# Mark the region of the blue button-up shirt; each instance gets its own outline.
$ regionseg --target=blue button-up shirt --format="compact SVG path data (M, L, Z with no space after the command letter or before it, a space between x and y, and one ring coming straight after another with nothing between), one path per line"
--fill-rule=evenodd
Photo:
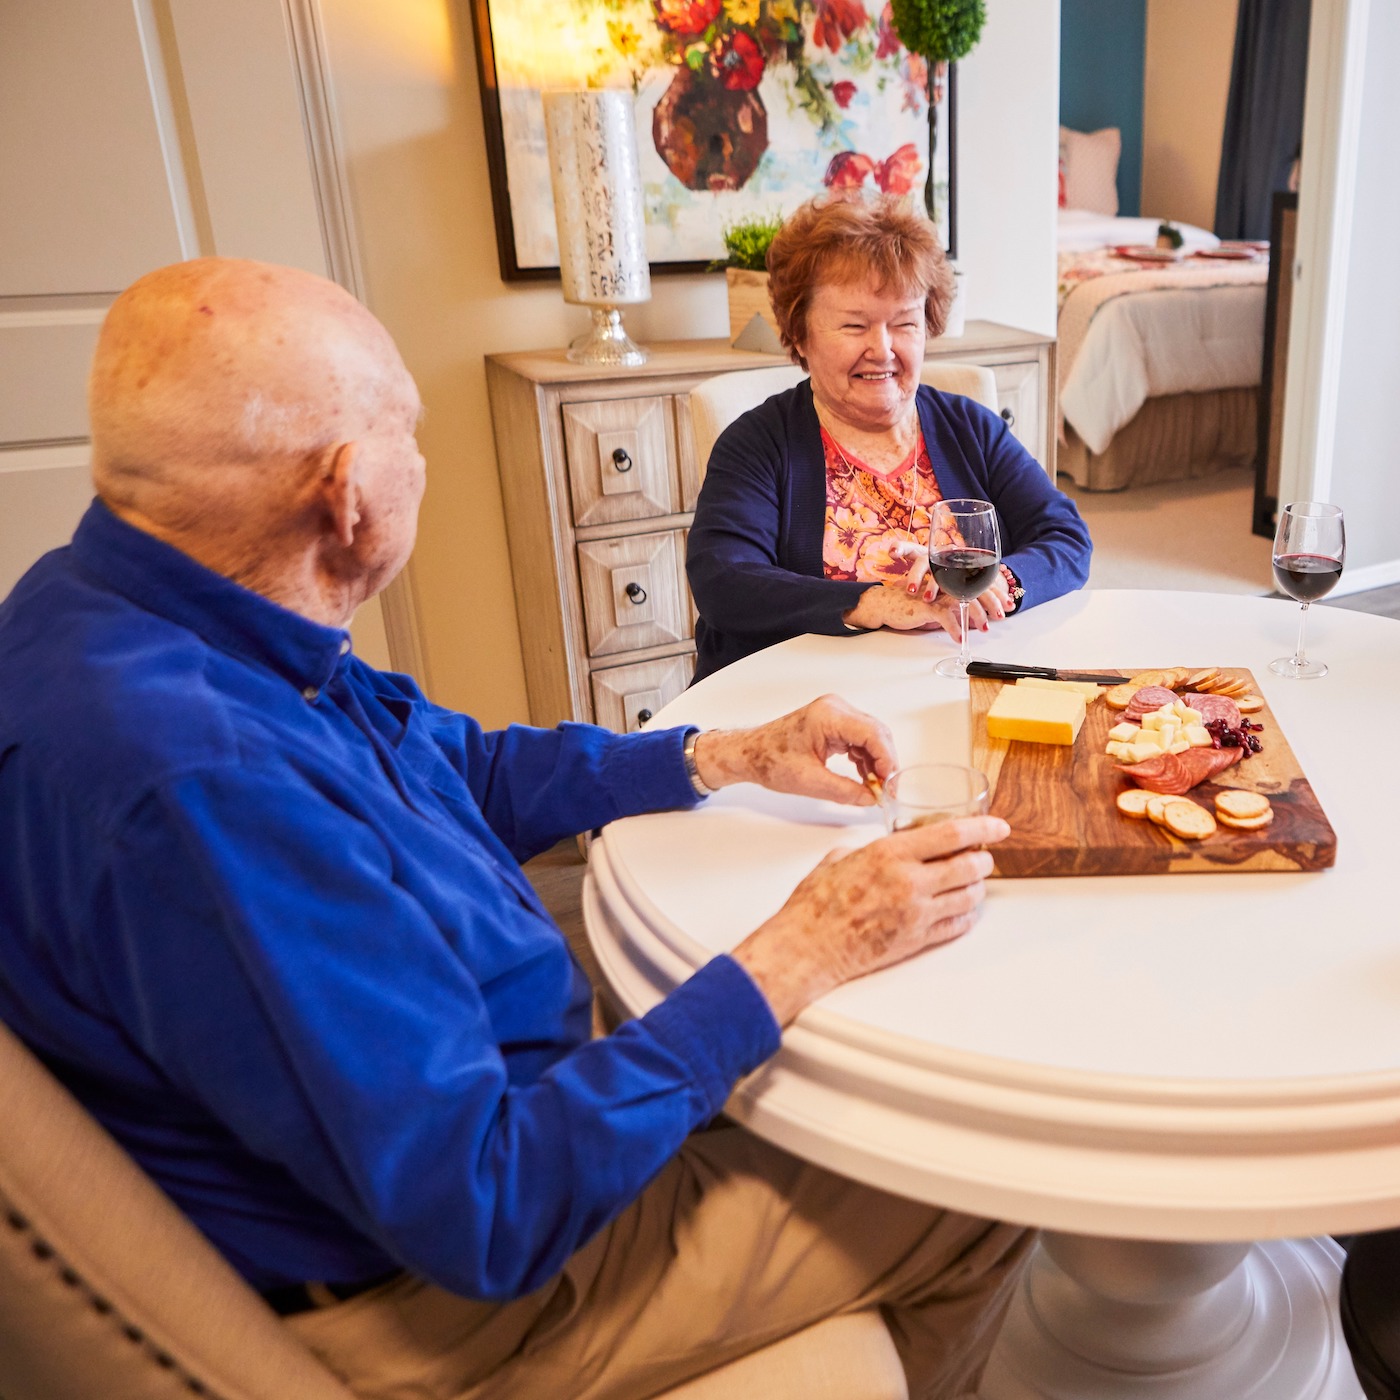
M622 737L585 725L485 732L471 719L430 704L408 677L377 672L353 656L346 632L316 624L208 570L93 503L70 545L41 559L0 607L0 1017L30 1045L256 1288L309 1279L361 1280L400 1264L468 1297L515 1297L545 1282L583 1242L635 1198L691 1131L718 1112L734 1082L776 1050L779 1030L761 994L733 959L718 957L649 1014L590 1043L588 985L518 864L561 838L627 814L693 803L677 730Z

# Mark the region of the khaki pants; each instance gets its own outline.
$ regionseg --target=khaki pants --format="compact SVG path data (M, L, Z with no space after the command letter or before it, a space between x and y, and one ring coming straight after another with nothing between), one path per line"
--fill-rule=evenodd
M465 1300L414 1278L402 1278L341 1304L290 1318L289 1325L358 1395L387 1400L642 1400L829 1316L880 1305L916 1400L948 1400L976 1387L1030 1240L1030 1232L914 1203L865 1187L803 1162L732 1126L694 1136L631 1207L573 1257L560 1275L535 1293L504 1305Z

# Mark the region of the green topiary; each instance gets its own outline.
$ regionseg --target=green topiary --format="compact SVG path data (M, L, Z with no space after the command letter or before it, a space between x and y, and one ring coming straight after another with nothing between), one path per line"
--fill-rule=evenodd
M712 264L713 269L728 267L760 272L766 271L766 254L783 221L780 214L748 216L722 228L722 235L726 250L726 256Z
M891 9L894 28L905 48L924 57L930 63L955 62L966 56L978 42L986 18L984 0L892 0Z

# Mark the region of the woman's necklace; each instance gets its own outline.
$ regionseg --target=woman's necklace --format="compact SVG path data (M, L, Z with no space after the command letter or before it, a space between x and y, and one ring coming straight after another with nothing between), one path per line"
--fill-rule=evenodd
M911 540L896 547L896 554L905 555L912 546L915 553L920 550L915 523L916 500L919 480L918 441L911 448L910 479L907 497L900 497L896 483L906 469L902 467L884 479L891 483L890 488L899 504L904 505L908 513L907 531ZM853 490L884 520L886 503L871 498L861 482L861 472L832 433L824 428L827 439L834 447ZM932 514L929 508L925 507L931 530Z

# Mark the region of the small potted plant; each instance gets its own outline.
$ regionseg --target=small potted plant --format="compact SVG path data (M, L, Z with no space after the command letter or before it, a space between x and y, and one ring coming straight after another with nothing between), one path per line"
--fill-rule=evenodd
M975 47L980 38L986 17L984 0L891 0L892 22L898 38L907 50L922 57L928 65L930 85L929 118L929 155L925 199L930 218L934 217L934 194L933 179L934 157L939 135L936 122L937 108L932 91L933 86L948 64L961 60Z
M725 269L727 285L731 344L737 342L757 314L777 334L777 327L769 298L766 259L769 246L782 224L781 214L751 215L723 227L722 234L726 252L712 267Z

